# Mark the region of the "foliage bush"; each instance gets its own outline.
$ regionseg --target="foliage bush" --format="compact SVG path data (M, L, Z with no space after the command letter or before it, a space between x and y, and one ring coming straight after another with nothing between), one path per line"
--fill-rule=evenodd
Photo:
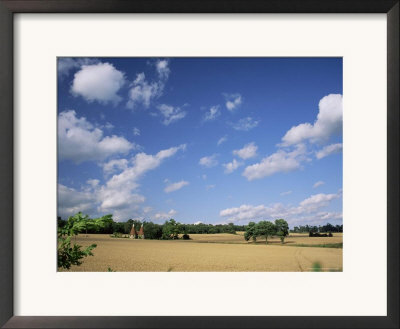
M104 227L112 221L112 216L108 215L95 219L91 219L79 212L75 215L70 217L67 221L58 227L57 237L58 241L57 256L57 262L58 268L69 269L73 264L78 266L82 264L82 258L93 255L92 250L98 245L94 244L82 249L82 246L75 244L71 244L71 238L82 232L87 232L89 228L99 230Z
M183 234L182 239L185 240L190 240L190 236L187 234Z

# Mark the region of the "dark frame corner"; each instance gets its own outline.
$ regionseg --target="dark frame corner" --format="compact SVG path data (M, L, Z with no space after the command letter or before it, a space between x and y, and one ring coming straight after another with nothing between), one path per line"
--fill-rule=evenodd
M400 132L399 117L399 0L235 0L98 0L94 1L72 0L0 0L0 118L0 207L2 216L0 234L0 326L7 328L175 328L334 328L399 328L399 283L399 173L400 169L399 158ZM384 317L204 317L30 317L14 316L13 307L14 300L13 291L13 163L13 14L18 13L118 13L348 13L387 13L387 85L388 169L387 189L388 195L387 213L388 269L387 283L388 289L388 316Z

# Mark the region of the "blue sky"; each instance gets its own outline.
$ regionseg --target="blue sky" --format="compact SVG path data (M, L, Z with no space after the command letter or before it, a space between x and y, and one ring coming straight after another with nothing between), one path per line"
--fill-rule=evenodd
M184 223L228 223L246 224L251 221L285 218L291 227L297 225L342 224L342 58L58 58L58 215L64 218L80 211L94 217L111 213L115 220L144 219L162 223L170 217Z

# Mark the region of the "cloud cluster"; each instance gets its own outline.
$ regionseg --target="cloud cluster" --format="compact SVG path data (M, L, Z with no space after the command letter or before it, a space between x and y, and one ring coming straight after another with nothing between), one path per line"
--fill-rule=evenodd
M127 107L131 109L135 108L138 104L142 104L145 108L149 107L152 100L161 96L163 88L163 84L159 84L158 82L151 82L151 83L147 81L144 73L139 73L136 77L132 84L132 87L129 92L129 99L127 103Z
M124 73L120 72L110 63L96 63L98 64L86 65L82 65L80 70L75 73L71 88L71 93L74 95L83 97L86 101L91 102L96 101L102 104L106 104L109 102L116 104L122 99L117 93L125 83L125 78Z
M199 162L200 165L209 168L213 167L217 165L218 165L217 154L214 154L210 156L205 156L200 159Z
M165 194L166 193L170 193L178 190L189 184L189 182L187 181L181 180L181 181L173 183L169 183L164 189Z
M76 163L80 163L86 161L96 161L103 160L112 155L126 153L134 148L134 144L131 143L123 137L114 135L110 136L103 136L103 131L87 121L85 117L78 118L75 111L71 110L59 113L58 118L58 152L59 160L71 160Z
M133 109L141 104L144 108L148 108L152 101L162 96L165 85L170 73L169 64L168 60L158 60L155 65L158 75L158 79L151 82L147 80L144 72L137 74L136 79L132 82L131 87L129 91L129 99L127 103L127 108Z
M219 108L219 105L215 105L217 106L212 106L206 113L204 117L204 121L210 121L216 119L219 115L220 117L221 112Z
M342 95L338 94L331 94L322 98L319 103L319 111L315 124L305 123L293 127L282 137L282 143L278 145L278 150L274 153L262 159L261 162L250 165L245 168L243 175L249 180L259 179L270 176L277 173L293 171L302 168L303 161L312 161L307 156L308 152L306 142L322 144L327 142L332 135L341 132L342 128ZM340 152L342 148L342 143L329 145L324 147L316 153L316 157L320 159L333 153Z
M130 214L138 210L137 204L145 202L145 198L135 192L139 185L138 181L149 171L153 170L160 166L163 161L175 155L178 151L186 149L186 145L182 143L182 145L162 150L154 155L147 154L143 152L136 154L130 161L130 165L120 173L111 177L106 183L98 189L98 200L100 203L99 210L102 212L113 212L117 218L129 218Z
M225 173L229 174L236 170L238 168L242 165L243 165L243 163L238 161L235 159L234 159L230 162L222 165L225 169Z
M96 214L112 213L116 220L132 218L147 214L144 208L140 206L146 200L144 196L139 194L139 180L148 172L157 168L167 159L172 157L178 152L186 149L186 144L177 146L162 150L153 155L142 152L135 155L129 159L114 159L102 165L105 174L114 174L103 185L99 184L99 180L92 179L87 181L87 186L80 190L70 188L63 185L59 185L59 203L58 212L60 216L67 217L79 211Z
M232 125L232 126L235 130L242 131L248 131L258 126L259 122L251 117L247 117L240 119L240 120Z
M307 159L306 154L306 148L303 144L299 144L293 151L287 151L280 149L276 152L268 156L261 160L261 162L251 165L247 166L243 172L243 176L247 178L249 181L266 177L281 172L289 172L301 168L301 163Z
M126 83L125 74L115 68L112 64L99 62L98 60L85 58L60 58L58 61L58 75L61 77L68 75L71 70L81 68L75 74L70 90L73 95L83 97L86 101L91 102L96 101L102 104L106 104L109 102L115 104L119 103L123 98L117 94ZM160 97L163 93L164 88L170 74L169 61L165 59L163 60L158 60L152 64L157 72L157 79L154 81L147 80L143 72L137 74L135 79L130 85L128 96L127 107L132 109L140 104L147 109L152 101Z
M169 64L168 60L164 59L165 60L157 60L156 64L155 64L158 75L161 80L167 80L169 76L170 72Z
M322 208L328 207L332 200L340 198L342 195L340 190L337 194L321 194L313 195L302 201L296 206L284 205L280 203L274 204L270 206L260 205L256 206L250 205L242 205L238 207L224 209L220 211L220 216L231 222L236 222L247 223L250 221L269 220L279 218L285 218L290 225L298 222L311 224L320 223L326 223L326 221L332 220L341 219L341 213L337 213L322 211Z
M242 96L239 94L224 94L225 100L226 98L226 102L225 104L227 109L232 112L242 104Z
M164 119L162 123L167 126L172 123L184 118L185 117L187 113L179 107L174 107L166 104L162 104L157 107Z

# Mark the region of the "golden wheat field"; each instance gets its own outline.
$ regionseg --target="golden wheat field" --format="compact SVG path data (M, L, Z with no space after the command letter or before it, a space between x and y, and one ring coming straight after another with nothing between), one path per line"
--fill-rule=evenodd
M191 240L187 241L181 240L166 241L160 240L135 240L127 238L113 238L108 235L81 235L76 238L76 243L85 246L96 242L97 246L93 251L94 256L85 258L82 265L72 267L69 271L108 271L109 267L112 271L179 272L234 272L243 271L247 272L260 271L264 272L311 271L314 263L318 261L324 271L342 271L342 249L336 248L305 247L295 246L297 244L313 244L336 243L342 242L342 236L338 235L328 238L310 238L306 235L295 235L287 237L283 246L277 239L272 239L267 246L261 239L255 244L244 241L242 233L236 235L228 234L190 234Z
M315 237L311 238L305 233L292 233L287 237L285 239L285 245L308 244L314 245L319 244L334 244L343 242L343 238L342 233L333 233L333 237ZM237 235L224 233L218 234L190 234L190 238L195 242L224 243L235 243L248 244L249 242L245 241L243 236L245 232L237 232ZM270 238L267 241L271 244L280 244L280 241L278 237ZM257 243L265 243L265 239L260 237L261 238L257 238Z

